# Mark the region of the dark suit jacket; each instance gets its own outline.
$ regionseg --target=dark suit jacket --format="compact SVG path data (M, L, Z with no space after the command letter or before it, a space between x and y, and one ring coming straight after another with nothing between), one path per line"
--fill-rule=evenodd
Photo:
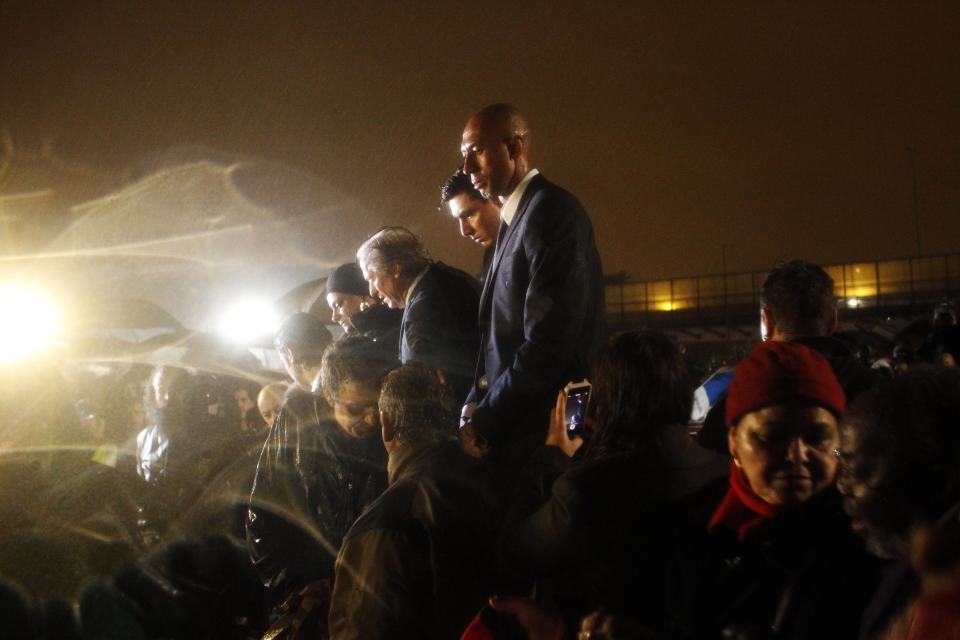
M479 298L479 283L469 274L439 262L432 264L417 285L404 309L401 325L400 358L402 363L417 362L442 370L459 400L466 395L474 374L480 338L477 317Z
M481 372L486 376L487 390L473 389L470 399L480 399L472 421L476 430L496 447L520 438L540 440L546 425L538 425L555 401L556 394L568 381L583 379L602 343L604 331L604 294L601 263L589 218L576 197L537 174L528 184L511 224L504 229L501 223L501 236L481 295L480 322L483 339Z

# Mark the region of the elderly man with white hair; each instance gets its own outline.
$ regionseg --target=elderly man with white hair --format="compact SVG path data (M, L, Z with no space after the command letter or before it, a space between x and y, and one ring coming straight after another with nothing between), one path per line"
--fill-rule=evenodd
M357 252L357 259L372 296L382 299L389 307L404 310L401 326L400 359L403 364L418 362L440 370L459 400L464 399L474 376L480 339L478 323L479 283L467 273L431 259L419 238L405 227L384 227L364 242Z

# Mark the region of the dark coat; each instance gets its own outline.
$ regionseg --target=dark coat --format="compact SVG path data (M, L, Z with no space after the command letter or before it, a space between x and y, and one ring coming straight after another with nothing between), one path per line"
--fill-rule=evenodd
M460 400L464 399L474 374L480 338L477 317L479 298L479 282L469 274L439 262L430 265L413 291L404 309L401 326L400 359L403 364L418 362L442 371Z
M395 356L399 359L401 322L404 311L397 309L391 309L383 304L378 304L356 313L350 317L350 321L361 335L374 341L388 346L392 349Z
M344 534L363 509L377 498L386 486L386 454L378 436L361 440L346 436L326 414L316 398L303 391L288 399L267 436L258 463L247 512L246 531L248 551L262 581L280 601L289 593L315 580L332 577L335 555Z
M527 186L510 226L501 225L501 234L480 300L480 324L483 337L481 373L486 377L487 389L478 381L470 399L479 400L474 417L474 428L495 446L524 438L540 444L547 425L542 420L555 400L556 394L568 381L585 378L604 337L604 292L601 263L590 220L576 197L537 174Z
M706 578L698 607L698 620L703 626L698 637L719 638L722 629L737 626L777 632L763 637L798 640L807 639L857 638L864 609L878 582L883 563L866 552L863 541L852 532L849 519L843 511L839 492L829 487L796 509L785 510L769 521L749 531L744 541L738 542L733 531L720 529L712 533L703 564Z
M704 539L706 524L717 497L725 490L728 462L724 457L701 448L681 426L670 426L643 448L573 463L553 484L546 502L525 519L507 528L502 547L504 567L530 579L547 579L552 583L560 609L569 615L581 616L602 605L607 611L635 618L653 630L671 637L680 636L690 617L680 589L685 576L690 573L681 556L691 538Z
M500 523L500 501L489 489L491 483L482 464L464 454L456 440L434 445L408 445L390 461L390 488L351 526L339 553L329 620L331 640L375 640L379 638L420 640L457 638L493 591L495 581L493 540Z

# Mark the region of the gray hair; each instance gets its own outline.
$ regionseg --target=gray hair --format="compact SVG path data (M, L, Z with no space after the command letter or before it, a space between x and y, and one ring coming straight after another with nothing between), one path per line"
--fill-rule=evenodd
M380 229L364 242L357 251L357 261L366 272L386 273L399 266L400 274L409 277L417 276L430 262L430 257L420 239L408 229L398 226L388 226Z

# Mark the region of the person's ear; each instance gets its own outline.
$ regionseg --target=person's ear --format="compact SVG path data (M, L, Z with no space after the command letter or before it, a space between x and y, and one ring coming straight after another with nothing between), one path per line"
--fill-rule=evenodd
M379 414L381 429L381 435L385 446L389 449L391 444L394 444L397 435L394 422L384 411L380 411Z
M525 141L520 135L513 135L507 143L508 152L511 159L515 159L521 156L525 148Z
M770 309L764 307L760 309L761 317L761 328L762 332L761 339L765 341L772 339L776 331L776 324L773 313Z
M323 397L331 409L335 408L334 407L335 398L325 389L321 388L321 393Z
M837 309L834 309L828 326L827 335L832 335L836 330L838 326L839 320L839 313Z

